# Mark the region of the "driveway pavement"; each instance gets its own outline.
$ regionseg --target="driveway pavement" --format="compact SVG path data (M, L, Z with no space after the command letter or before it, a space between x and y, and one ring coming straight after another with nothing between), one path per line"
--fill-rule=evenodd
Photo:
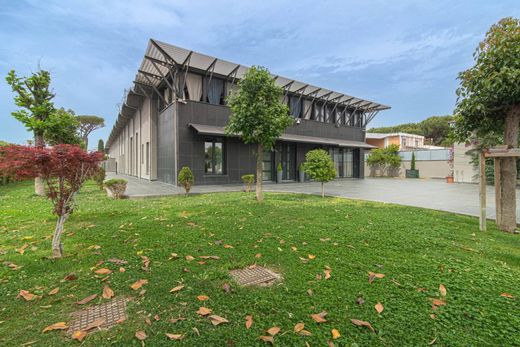
M443 180L427 179L366 178L362 180L354 179L341 179L325 184L325 194L332 196L399 204L445 211L469 215L478 216L479 206L479 200L478 185L472 184L448 184ZM183 194L183 189L172 185L156 181L149 181L132 177L108 173L107 178L121 177L128 180L127 195L131 198L137 198ZM270 183L264 185L265 191L290 192L312 194L320 194L320 184L312 182L304 183L286 183L278 184ZM192 193L198 193L237 191L242 190L243 185L208 185L206 186L193 186ZM494 188L488 185L487 194L487 218L495 218ZM517 189L517 222L520 223L520 191Z

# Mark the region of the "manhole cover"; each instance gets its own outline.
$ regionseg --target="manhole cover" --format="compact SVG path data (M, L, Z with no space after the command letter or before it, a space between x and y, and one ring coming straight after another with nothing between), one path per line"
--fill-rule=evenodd
M267 286L280 279L281 277L280 275L266 268L259 266L254 267L241 269L230 270L230 274L234 279L238 283L243 286L247 286L258 285Z
M92 306L86 309L72 313L73 320L70 324L70 327L67 333L71 334L77 331L86 331L94 328L107 329L123 321L127 318L126 313L126 303L127 299L121 297L110 300L111 301L98 305Z

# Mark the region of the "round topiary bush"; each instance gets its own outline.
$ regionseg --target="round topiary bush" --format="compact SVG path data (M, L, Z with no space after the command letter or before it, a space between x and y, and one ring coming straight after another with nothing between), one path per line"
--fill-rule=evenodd
M188 195L189 191L190 191L192 186L194 183L194 176L192 172L189 167L185 166L180 171L178 175L178 181L180 185L184 187L186 195Z
M125 190L126 192L127 181L123 179L111 179L104 182L104 186L111 192L112 196L116 199L120 199L124 196Z
M241 178L244 183L246 192L250 192L251 190L251 188L255 181L255 176L252 174L247 174L242 176L241 177Z

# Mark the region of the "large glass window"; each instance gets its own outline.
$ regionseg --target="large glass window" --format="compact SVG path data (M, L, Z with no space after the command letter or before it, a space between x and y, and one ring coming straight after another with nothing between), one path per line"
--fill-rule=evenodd
M205 166L204 164L206 174L215 174L217 175L224 174L224 167L225 163L224 159L224 143L222 138L206 138L204 143L205 155Z

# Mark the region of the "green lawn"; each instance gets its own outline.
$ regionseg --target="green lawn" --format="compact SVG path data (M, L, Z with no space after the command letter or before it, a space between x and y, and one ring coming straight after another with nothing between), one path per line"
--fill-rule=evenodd
M274 338L275 344L282 346L324 346L331 338L331 329L337 329L341 334L335 346L425 346L431 342L437 346L495 346L520 345L520 236L505 234L492 227L485 233L479 232L477 218L394 205L290 194L267 194L264 204L254 202L254 194L233 193L137 200L110 200L92 184L85 187L78 198L79 206L66 225L65 256L62 260L49 260L51 235L55 221L48 202L32 195L32 184L0 187L0 346L16 346L33 341L35 346L80 345L61 331L41 332L49 324L69 320L69 314L79 308L76 302L92 294L99 296L87 305L107 301L100 296L106 283L117 295L129 298L129 319L110 330L90 334L82 343L86 346L141 346L134 334L139 330L147 332L147 345L222 346L242 346L265 345L259 338L269 328L277 326L282 329ZM284 281L270 288L241 288L229 279L228 270L255 264L268 266L281 272ZM195 312L204 305L230 322L215 326ZM447 287L446 304L432 311L432 299L440 297L439 284ZM115 270L104 283L93 270L104 267ZM143 296L129 286L139 279L148 279ZM21 288L42 297L31 301L16 298ZM351 319L368 320L376 331L353 325ZM107 259L116 257L128 261L123 272ZM326 323L317 324L309 315L327 311ZM301 321L311 336L299 336L292 329ZM183 341L169 341L164 333L185 334ZM215 255L221 258L198 264L202 255ZM381 273L386 276L369 283L369 272ZM144 271L141 255L150 258L149 271ZM253 326L246 330L244 318L252 314ZM76 281L62 281L72 271L78 276ZM323 270L328 266L332 270L330 279L325 280ZM379 301L385 310L379 315L373 306ZM168 292L180 283L186 287L175 293ZM11 262L22 267L13 271L5 263ZM228 293L221 288L227 282L233 290ZM178 253L179 259L168 260L171 253ZM202 302L196 298L204 294L210 299ZM47 295L56 286L60 291L55 295ZM16 250L28 243L23 255ZM168 320L178 317L186 318L175 323ZM514 298L502 297L501 293L510 293ZM192 261L185 260L187 254L196 258ZM356 303L360 296L365 300L363 304ZM303 262L310 254L316 258ZM101 259L106 263L94 268Z

